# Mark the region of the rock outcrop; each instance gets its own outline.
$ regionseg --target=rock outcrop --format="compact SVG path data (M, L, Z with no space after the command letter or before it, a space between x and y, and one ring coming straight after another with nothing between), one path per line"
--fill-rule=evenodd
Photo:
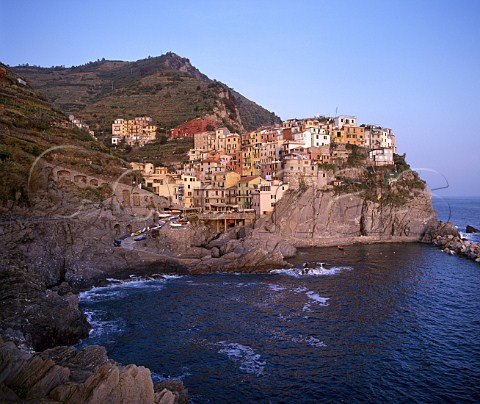
M470 225L467 225L466 228L466 233L480 233L480 230Z
M439 247L444 252L451 255L457 255L462 256L480 263L480 246L477 244L464 239L460 235L455 225L450 222L438 222L438 224L430 229L425 235L423 241L431 243L435 246Z
M180 381L167 381L154 386L149 370L145 367L133 365L122 366L107 358L105 348L97 346L90 346L80 350L70 347L60 347L33 354L19 350L13 342L0 339L0 398L2 402L73 403L141 403L174 404L187 402L187 391Z
M332 191L328 192L309 188L303 192L299 191L286 193L276 206L275 212L270 216L260 221L255 227L252 237L258 240L285 240L297 247L334 245L361 242L403 242L420 241L426 232L436 224L436 217L431 202L431 196L427 189L418 191L404 204L396 204L392 202L383 200L380 195L377 201L368 200L357 194L336 194Z

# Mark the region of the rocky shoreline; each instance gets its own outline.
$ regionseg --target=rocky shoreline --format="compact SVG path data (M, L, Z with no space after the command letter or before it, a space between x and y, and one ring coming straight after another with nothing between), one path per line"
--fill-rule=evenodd
M157 404L176 403L185 404L188 400L188 392L181 381L169 381L153 384L149 369L142 366L131 365L123 366L109 359L104 347L96 346L89 346L81 350L70 347L58 347L38 353L31 353L20 350L13 341L5 341L0 337L0 397L2 402L69 403L153 403Z
M467 258L476 262L480 264L480 247L479 245L461 238L451 235L446 236L436 236L432 243L439 248L444 252L451 255L458 255Z
M433 228L424 236L423 241L424 242L430 243L439 248L445 253L452 255L457 255L474 261L480 264L480 246L477 244L462 238L455 225L450 222L438 222L437 226Z
M89 347L79 351L69 346L88 336L89 325L78 307L77 292L108 283L107 278L128 279L131 274L147 277L162 273L193 274L216 272L259 272L290 266L284 259L294 257L299 247L342 245L361 243L408 242L423 242L440 246L447 252L478 259L478 246L460 239L458 232L452 224L440 224L436 221L428 195L424 192L402 209L386 205L367 203L356 197L337 199L328 194L316 198L314 205L308 203L312 196L307 192L298 196L297 210L288 209L292 202L287 199L279 205L277 216L263 218L252 228L234 228L225 233L216 233L198 223L183 231L166 229L154 237L135 243L134 248L115 248L112 244L119 219L107 213L96 216L94 222L74 219L51 223L37 223L25 225L18 221L0 227L0 234L7 240L0 261L0 338L0 360L7 365L0 367L0 396L12 402L26 400L38 402L97 402L105 397L112 398L113 402L135 402L129 392L136 391L137 402L164 403L181 403L187 401L187 391L181 382L171 381L158 386L153 384L149 370L137 365L122 366L109 359L102 347ZM350 212L346 219L342 212Z

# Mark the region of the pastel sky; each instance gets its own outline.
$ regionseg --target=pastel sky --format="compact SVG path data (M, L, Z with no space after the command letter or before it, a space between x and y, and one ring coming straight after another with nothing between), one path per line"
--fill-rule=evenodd
M132 61L172 51L190 59L191 63L210 77L221 81L285 119L320 115L348 114L357 116L359 123L375 123L392 128L396 134L400 153L405 153L412 167L417 168L432 189L444 186L447 179L450 188L433 192L443 195L480 195L480 110L480 0L368 0L224 1L202 0L192 1L118 0L114 1L0 0L0 61L12 66L25 63L43 66L61 65L72 66L103 58Z

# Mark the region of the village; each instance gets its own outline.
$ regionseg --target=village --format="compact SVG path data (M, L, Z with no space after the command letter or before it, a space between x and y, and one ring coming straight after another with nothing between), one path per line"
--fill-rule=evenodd
M366 157L367 167L373 170L377 167L391 167L390 180L395 179L394 154L398 153L392 129L370 124L357 125L357 118L353 116L322 117L286 120L280 125L259 128L255 131L240 134L231 132L225 127L217 127L216 122L208 118L197 118L170 130L170 140L185 137L194 137L194 147L188 153L188 161L174 168L158 166L147 162L131 163L132 169L142 175L140 186L168 199L172 206L180 207L185 211L216 212L255 212L257 218L269 214L287 190L300 190L309 185L321 190L330 190L342 185L341 167L345 167L347 160L360 149ZM116 119L112 125L112 144L116 145L123 141L132 146L142 146L154 140L157 128L151 117L139 117L134 119Z

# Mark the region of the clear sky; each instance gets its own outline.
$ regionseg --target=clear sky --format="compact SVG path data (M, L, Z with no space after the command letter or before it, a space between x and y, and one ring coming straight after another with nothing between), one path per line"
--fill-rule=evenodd
M441 187L447 178L450 188L437 193L444 195L480 195L480 4L480 0L364 0L216 1L190 0L170 1L140 0L136 1L66 0L0 0L0 60L12 66L25 63L43 66L62 65L77 65L102 58L131 61L172 51L188 59L205 74L226 84L285 119L317 115L345 114L357 116L359 123L375 123L392 128L396 134L400 153L406 153L412 167L423 168L420 172L432 188Z

